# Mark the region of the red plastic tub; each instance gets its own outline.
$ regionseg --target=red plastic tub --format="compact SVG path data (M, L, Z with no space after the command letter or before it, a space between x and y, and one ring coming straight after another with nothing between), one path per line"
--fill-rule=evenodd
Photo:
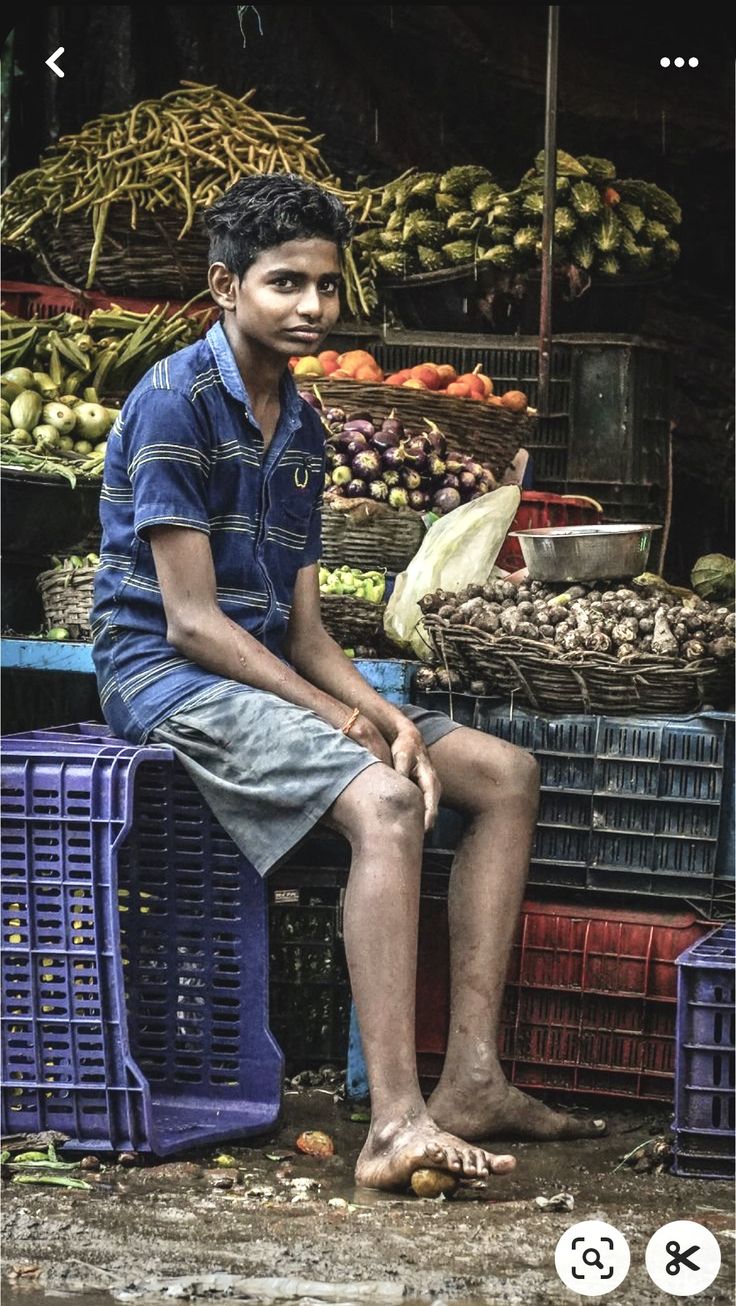
M593 524L601 520L603 512L601 505L594 500L584 496L563 495L539 491L523 491L519 508L510 530ZM496 563L498 567L512 573L525 566L519 541L507 536Z
M106 295L98 292L86 291L78 295L62 287L21 282L3 281L0 293L0 300L5 311L21 318L29 319L34 316L45 319L64 312L70 312L86 318L96 308L108 309L113 304L132 312L147 313L156 306L163 308L166 304L171 314L184 307L186 301L169 300L162 296L152 299L140 299ZM220 311L204 296L194 302L187 311L192 314L210 308L213 314Z

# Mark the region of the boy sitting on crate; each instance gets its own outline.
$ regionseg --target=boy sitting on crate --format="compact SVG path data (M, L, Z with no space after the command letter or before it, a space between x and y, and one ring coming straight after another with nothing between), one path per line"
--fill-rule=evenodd
M288 358L314 354L339 317L340 253L350 231L346 211L334 196L294 175L242 179L206 212L210 243L209 286L222 315L203 339L156 364L130 394L109 439L101 501L103 540L93 608L94 656L103 711L112 730L128 740L171 745L221 823L257 870L265 875L321 819L348 839L353 855L345 903L345 943L370 1084L373 1120L355 1172L359 1184L381 1188L404 1186L416 1168L430 1166L474 1177L508 1173L516 1162L471 1144L498 1136L553 1139L602 1133L603 1121L584 1123L554 1112L507 1084L499 1064L496 1037L509 956L523 894L537 806L537 765L527 752L419 707L396 708L373 691L321 625L319 596L320 504L324 478L324 430L316 413L300 400L289 372ZM453 865L449 897L452 957L450 1033L442 1078L426 1106L418 1086L414 1028L418 906L423 837L435 820L439 798L471 818Z

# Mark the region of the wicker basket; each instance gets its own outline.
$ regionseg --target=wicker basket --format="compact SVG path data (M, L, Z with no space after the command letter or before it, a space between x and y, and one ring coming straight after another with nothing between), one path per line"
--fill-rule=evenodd
M168 210L155 214L139 211L135 231L130 226L130 206L124 203L110 206L92 289L128 296L140 295L148 299L155 296L187 300L206 286L208 241L206 235L195 226L182 240L176 239L187 217L184 210ZM33 230L43 256L38 258L39 279L46 282L50 274L78 289L85 289L93 237L89 215L78 213L64 216L57 227L50 219L40 219Z
M399 573L405 569L420 547L425 531L421 514L410 509L390 510L367 517L359 512L335 511L326 506L322 518L322 563L331 568L345 565L363 570L381 569L393 573Z
M351 647L357 645L375 646L383 638L383 621L386 605L347 595L322 594L320 600L322 621L329 634L343 647Z
M73 569L55 569L42 572L37 578L37 586L42 600L47 629L62 627L67 629L72 639L91 640L90 613L93 601L93 590L96 567L82 567Z
M515 414L499 406L490 406L478 401L383 384L340 380L335 381L325 378L315 382L299 381L300 388L316 392L324 404L342 407L349 412L366 411L375 417L383 417L394 411L401 421L421 426L427 417L436 423L446 436L450 445L463 453L490 464L495 475L499 480L520 447L535 443L534 430L536 418L527 414Z
M693 713L706 705L727 707L732 688L733 668L710 658L688 664L685 660L634 656L622 662L608 654L589 652L561 653L556 646L509 636L497 637L470 626L448 626L431 613L422 619L440 663L471 679L483 679L491 689L537 710L556 713L622 713L642 712L650 714Z

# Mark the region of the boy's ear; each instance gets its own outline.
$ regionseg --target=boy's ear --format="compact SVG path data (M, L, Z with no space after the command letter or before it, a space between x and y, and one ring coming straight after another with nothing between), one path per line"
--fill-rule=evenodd
M217 262L210 266L208 272L208 282L211 294L218 306L224 309L234 310L236 301L235 291L237 278L223 263Z

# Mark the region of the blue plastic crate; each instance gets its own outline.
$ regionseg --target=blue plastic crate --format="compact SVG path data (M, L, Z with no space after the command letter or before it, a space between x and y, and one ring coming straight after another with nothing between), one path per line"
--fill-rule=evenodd
M268 944L265 885L218 824L168 747L135 747L109 737L104 726L89 724L5 737L2 776L3 1134L54 1128L70 1135L73 1148L151 1151L161 1156L196 1144L260 1132L273 1125L280 1107L282 1056L268 1029L267 1000Z
M464 722L532 752L539 763L541 791L536 843L530 866L529 885L600 890L617 893L687 899L712 912L728 907L734 891L732 750L734 717L722 713L670 719L611 718L603 716L553 717L477 699L470 720L467 696L453 696L454 702L463 697ZM460 827L444 818L434 836L432 847L453 848ZM429 693L415 696L421 705L448 707L447 695Z
M682 1176L733 1179L734 1171L736 1092L736 1006L736 928L728 924L687 949L677 960L678 984L677 1034L675 1075L674 1172Z

